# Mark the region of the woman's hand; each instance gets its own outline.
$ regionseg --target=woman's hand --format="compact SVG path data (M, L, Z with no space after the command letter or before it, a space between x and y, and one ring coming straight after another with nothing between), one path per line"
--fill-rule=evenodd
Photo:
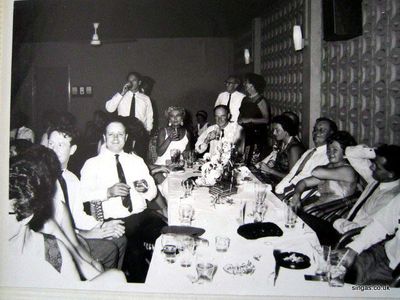
M208 143L213 140L217 139L217 138L219 135L219 131L215 130L214 130L209 133L208 134L205 140L206 143Z
M171 131L168 136L168 139L170 139L170 141L178 141L179 139L179 135L178 131L174 129L174 130Z
M265 172L266 173L272 173L272 169L268 166L269 165L263 162L260 162L260 167L261 171Z
M301 206L301 198L299 194L295 193L290 200L291 205L297 209L299 209Z

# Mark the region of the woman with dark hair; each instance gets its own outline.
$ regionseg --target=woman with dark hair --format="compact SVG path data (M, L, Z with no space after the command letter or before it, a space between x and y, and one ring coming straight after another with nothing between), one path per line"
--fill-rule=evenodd
M270 184L277 183L288 174L290 170L305 151L305 148L296 136L298 131L292 120L288 117L284 115L280 115L273 118L271 122L272 124L272 133L275 140L274 149L269 156L264 159L260 164L260 169L264 172L271 175L272 183Z
M166 165L167 161L171 161L171 150L178 150L182 154L186 150L190 150L190 141L192 138L190 133L184 126L184 122L186 113L184 108L171 106L166 110L165 115L168 121L168 126L165 128L160 130L159 135L157 141L157 151L158 157L154 164L159 165Z
M12 160L10 170L9 190L10 210L9 226L11 233L9 240L10 252L7 261L13 269L22 270L18 274L20 280L31 282L36 279L40 282L53 283L61 282L65 285L70 282L79 281L81 277L69 248L60 240L50 234L42 233L46 223L50 222L53 215L53 198L55 190L57 175L57 167L48 165L45 160L35 159L25 155ZM106 273L94 272L91 277L84 277L88 280L99 280L119 282L124 281L123 273L113 270ZM38 149L45 149L40 145ZM40 154L35 158L41 158Z
M238 122L243 127L245 136L245 153L248 153L246 160L246 164L257 163L261 157L265 157L267 151L266 146L266 142L268 135L268 125L270 121L270 107L267 101L263 95L266 84L264 78L260 75L252 73L245 74L244 84L247 95L243 100L241 104Z
M10 139L13 140L18 139L22 139L30 141L30 142L34 143L35 139L35 135L32 129L28 128L29 118L25 113L19 112L15 112L17 113L12 114L10 127L11 127L10 135Z

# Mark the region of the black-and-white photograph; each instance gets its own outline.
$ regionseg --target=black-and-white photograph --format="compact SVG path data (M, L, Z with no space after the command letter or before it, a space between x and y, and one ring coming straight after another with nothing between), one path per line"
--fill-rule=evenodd
M400 296L400 115L400 1L394 0L10 0L10 26L2 29L5 37L10 34L4 57L9 57L1 95L7 118L4 141L6 178L1 189L9 193L2 214L3 229L0 277L0 294L17 297L23 288L29 288L19 297L46 298L69 295L114 296L223 297L330 297L337 298L378 297L395 298Z

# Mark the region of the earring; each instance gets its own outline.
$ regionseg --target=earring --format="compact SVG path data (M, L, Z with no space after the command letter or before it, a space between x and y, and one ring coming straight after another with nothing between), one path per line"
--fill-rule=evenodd
M170 121L168 124L168 125L170 128L172 124L171 123Z
M184 123L183 124L183 120L180 124L182 127Z

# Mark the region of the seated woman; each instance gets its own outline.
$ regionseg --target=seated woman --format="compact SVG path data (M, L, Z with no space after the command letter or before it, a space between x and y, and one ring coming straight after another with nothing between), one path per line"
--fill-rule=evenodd
M55 191L56 177L42 161L29 160L23 158L12 160L10 170L9 191L10 207L8 224L10 229L9 245L10 249L7 261L8 267L18 270L30 270L19 272L18 278L22 281L31 282L36 279L43 283L50 284L62 283L64 285L81 279L79 272L72 257L64 243L51 235L38 232L51 217L53 213L53 202L52 198ZM113 270L103 273L98 272L85 279L106 282L125 282L123 273Z
M191 135L187 129L183 126L186 113L184 108L171 106L167 110L165 114L168 120L168 125L166 128L160 129L159 135L157 141L157 151L158 157L154 164L159 165L167 165L167 161L171 161L171 150L175 149L182 153L186 150L191 150L190 145Z
M295 188L295 193L290 201L293 206L302 208L299 215L307 224L315 230L322 244L329 244L335 241L337 235L332 226L333 221L348 211L351 207L352 203L351 196L355 193L358 179L358 175L344 157L346 147L357 145L354 139L347 131L338 131L330 136L327 140L327 155L330 162L326 165L315 168L312 172L312 176L304 179L298 182ZM320 195L319 197L313 196L301 199L302 193L309 188L317 188Z
M245 153L247 153L246 162L248 165L257 163L263 157L268 153L267 148L268 127L267 126L270 122L270 106L269 104L263 95L266 84L265 79L260 75L252 73L249 73L245 75L244 84L247 95L243 100L241 104L239 117L237 122L243 127L245 136Z
M289 172L294 165L304 152L305 148L296 136L298 131L293 122L290 118L284 115L280 115L272 118L272 125L273 135L276 142L274 146L274 150L259 165L261 170L271 176L271 185L279 183Z

